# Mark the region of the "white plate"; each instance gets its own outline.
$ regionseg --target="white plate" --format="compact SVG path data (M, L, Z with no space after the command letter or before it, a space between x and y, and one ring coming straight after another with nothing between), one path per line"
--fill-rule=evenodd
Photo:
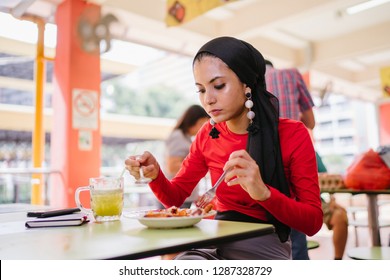
M201 221L202 218L212 216L216 214L216 211L213 210L208 213L204 215L195 216L177 217L158 217L160 218L152 217L143 217L149 211L143 211L131 212L123 213L123 216L129 218L134 218L138 220L142 224L150 228L168 229L169 228L178 228L189 227L194 225Z

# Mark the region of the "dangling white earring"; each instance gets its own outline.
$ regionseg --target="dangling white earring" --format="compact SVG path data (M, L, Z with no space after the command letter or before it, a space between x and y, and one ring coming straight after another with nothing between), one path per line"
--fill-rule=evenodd
M215 124L216 124L214 120L211 118L210 117L210 121L209 121L212 126L212 128L209 134L212 138L213 139L219 138L219 136L220 132L215 128Z
M247 99L245 103L245 107L249 110L247 114L247 117L250 121L252 123L255 116L255 114L251 109L253 106L252 95L250 91L245 94L245 95Z

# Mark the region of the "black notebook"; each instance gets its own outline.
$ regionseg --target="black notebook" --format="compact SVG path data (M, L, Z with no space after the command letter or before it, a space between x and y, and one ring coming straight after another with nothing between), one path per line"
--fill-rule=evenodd
M75 226L83 225L89 221L87 215L83 213L76 213L72 214L66 215L44 218L36 218L30 219L26 221L25 226L28 228L49 227Z

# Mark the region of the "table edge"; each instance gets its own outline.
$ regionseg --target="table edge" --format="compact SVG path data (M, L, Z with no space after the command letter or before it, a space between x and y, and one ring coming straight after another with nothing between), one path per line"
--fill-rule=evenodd
M137 253L128 254L121 256L109 258L105 260L119 260L140 259L152 257L160 255L167 254L175 253L189 250L195 248L203 248L230 242L234 239L234 241L257 237L268 234L275 233L275 229L270 223L271 227L267 227L265 228L252 230L244 233L237 233L233 235L226 236L220 237L216 237L212 239L199 241L195 241L190 243L172 246L161 249L155 249L141 252Z

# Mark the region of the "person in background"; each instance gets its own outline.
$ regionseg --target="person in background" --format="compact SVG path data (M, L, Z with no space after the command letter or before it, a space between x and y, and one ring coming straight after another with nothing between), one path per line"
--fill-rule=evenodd
M226 175L216 192L215 206L217 211L214 219L259 223L272 223L275 227L275 233L239 241L221 244L213 248L196 249L180 253L175 259L291 259L290 226L312 236L321 229L323 216L320 199L318 175L313 144L308 131L302 123L293 120L279 118L277 98L266 90L264 75L265 71L265 62L260 52L247 42L231 37L219 37L208 42L198 51L193 61L193 73L201 104L211 118L209 123L202 126L191 145L190 152L184 160L181 168L173 179L167 179L155 157L146 150L138 160L134 154L125 159L125 166L132 176L139 179L141 167L145 176L153 180L148 184L156 196L165 207L169 207L182 204L203 177L209 172L213 185L226 170Z
M266 66L266 73L265 77L267 90L275 95L279 100L280 107L279 110L280 117L285 118L302 121L307 128L311 130L315 127L315 119L313 110L314 104L310 93L306 86L302 76L296 68L282 69L275 69L272 62L268 60L265 60ZM307 244L307 238L305 234L292 228L291 232L292 248L292 255L294 260L308 260L309 258Z
M334 250L334 260L342 260L345 250L348 237L348 218L346 209L340 205L336 203L334 196L332 195L329 202L325 202L322 198L322 207L324 215L323 220L329 230L333 230L333 234L332 239ZM318 171L320 173L326 173L327 171L326 167L324 164L320 156L316 151L316 156Z
M314 103L301 74L296 68L282 69L275 69L272 62L268 60L265 60L266 64L266 75L265 75L267 90L276 96L279 100L280 117L293 119L302 121L308 129L313 129L315 126L315 119L313 109Z
M193 105L188 108L178 120L173 130L169 136L165 141L165 165L166 175L168 179L172 179L179 170L183 161L188 154L192 141L192 139L197 133L204 123L209 120L209 116L203 108L199 105ZM199 196L199 187L195 188L190 197L188 197L182 206L188 208L192 205L191 204Z

